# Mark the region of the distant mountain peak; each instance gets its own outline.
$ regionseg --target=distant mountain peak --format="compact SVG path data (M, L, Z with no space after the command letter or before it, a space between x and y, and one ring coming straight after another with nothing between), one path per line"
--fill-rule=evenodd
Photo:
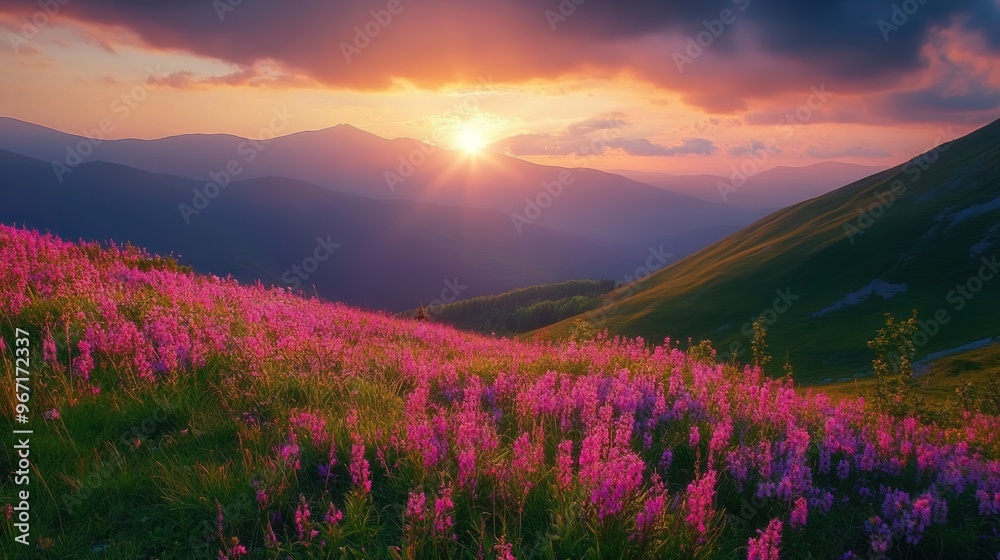
M334 126L318 129L298 131L283 136L289 138L315 139L320 138L331 141L374 142L387 142L387 139L349 124L341 123Z

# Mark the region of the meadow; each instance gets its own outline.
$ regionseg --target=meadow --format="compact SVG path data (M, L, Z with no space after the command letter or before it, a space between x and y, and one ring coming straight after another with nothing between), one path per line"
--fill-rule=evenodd
M66 242L30 231L0 225L0 350L5 424L15 425L18 333L27 333L29 351L31 454L30 545L14 542L18 488L5 476L0 493L3 558L749 558L1000 558L1000 419L965 410L954 421L935 423L881 414L862 399L798 389L790 378L770 379L759 368L718 363L709 345L594 336L559 341L519 340L467 334L433 322L400 319L298 296L287 291L199 274L135 248ZM12 437L4 433L0 470L17 469Z

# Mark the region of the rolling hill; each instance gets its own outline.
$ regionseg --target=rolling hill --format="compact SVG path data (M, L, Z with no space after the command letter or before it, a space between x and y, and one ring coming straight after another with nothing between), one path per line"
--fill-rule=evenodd
M600 304L600 296L613 290L617 283L613 281L573 280L560 283L521 288L495 295L461 299L450 303L444 303L440 300L431 300L426 306L401 313L400 317L421 319L449 325L462 330L491 335L507 336L537 329L592 309Z
M591 322L612 332L657 341L667 337L715 340L721 354L749 358L749 323L763 314L769 325L768 336L777 365L787 351L805 381L844 377L865 372L871 359L866 344L883 321L883 311L907 317L914 308L920 314L923 334L916 335L919 357L1000 334L1000 273L995 269L1000 246L1000 124L999 120L967 136L941 146L906 163L820 197L781 210L731 236L652 275L640 283L626 286L606 296L602 307L584 316ZM572 319L550 327L545 336L564 334L572 328Z

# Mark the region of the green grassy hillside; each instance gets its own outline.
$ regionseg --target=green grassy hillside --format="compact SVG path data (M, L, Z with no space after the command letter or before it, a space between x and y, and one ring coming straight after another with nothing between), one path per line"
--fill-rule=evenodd
M993 344L984 347L954 354L931 361L918 379L918 391L932 404L939 406L944 405L950 400L956 404L971 404L990 412L1000 412L996 398L1000 395L1000 344ZM835 383L822 387L822 391L832 397L853 399L860 395L867 396L874 393L874 379L866 378ZM981 402L963 402L963 400L978 400Z
M1000 120L967 136L941 146L906 163L812 200L781 210L714 245L648 277L641 284L623 287L605 297L603 307L582 316L595 327L656 342L666 337L713 340L722 355L749 358L749 323L764 313L772 354L780 358L789 351L803 382L836 379L865 371L871 358L865 344L882 322L884 311L907 317L915 308L924 322L925 335L918 335L919 357L1000 333L1000 273L993 271L1000 248L1000 124ZM547 328L545 336L563 336L572 331L574 319Z
M600 306L600 297L614 289L616 283L611 280L573 280L565 282L526 287L494 295L469 298L445 303L440 299L431 301L423 312L426 317L433 321L450 325L465 330L486 334L509 335L541 328ZM422 311L416 309L401 313L401 317L416 318Z

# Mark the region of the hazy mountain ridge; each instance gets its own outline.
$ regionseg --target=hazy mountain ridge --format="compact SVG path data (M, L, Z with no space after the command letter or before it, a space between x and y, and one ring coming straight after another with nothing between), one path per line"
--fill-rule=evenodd
M743 226L762 215L761 211L710 202L663 190L616 175L594 170L548 167L497 154L471 155L445 150L409 138L388 140L347 125L290 134L263 143L230 135L184 135L152 140L105 140L96 145L85 138L6 118L0 118L0 148L66 166L77 161L106 161L157 173L165 173L205 181L241 180L266 177L286 177L315 184L337 191L371 198L412 200L457 206L495 210L509 215L512 229L519 225L513 213L532 223L580 235L630 242L713 226ZM87 157L73 157L77 146L90 146ZM231 163L240 170L235 174L225 171Z
M24 225L75 239L127 241L161 254L179 254L182 262L208 272L302 289L332 299L376 308L405 309L440 295L447 282L460 285L461 297L494 293L526 285L574 279L621 276L641 257L646 247L628 248L618 243L582 237L530 225L519 235L503 214L487 210L463 209L405 200L377 200L332 192L310 184L283 178L264 178L234 182L186 225L176 206L199 182L190 179L151 173L109 163L86 163L58 182L49 163L0 150L0 173L6 179L0 187L0 222ZM340 245L308 278L286 274L316 252L318 238Z

